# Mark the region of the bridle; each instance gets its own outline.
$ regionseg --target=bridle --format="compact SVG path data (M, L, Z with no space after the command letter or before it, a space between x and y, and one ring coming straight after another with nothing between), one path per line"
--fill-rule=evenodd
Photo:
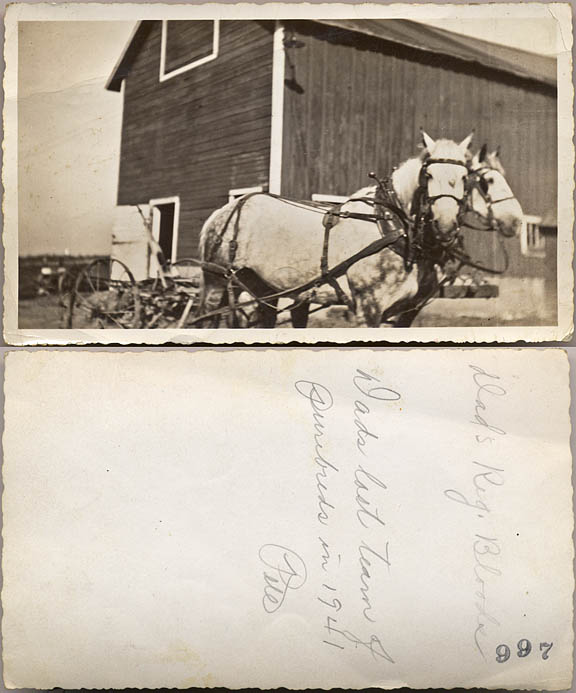
M414 199L413 212L415 219L415 231L422 233L428 224L432 228L436 242L445 249L452 247L459 242L461 221L467 204L467 198L468 192L466 186L462 198L450 193L442 193L435 195L428 195L428 183L429 179L428 166L435 164L445 164L463 167L469 173L467 164L458 159L442 158L427 158L422 164L419 176L419 187ZM431 214L431 207L438 200L444 198L453 199L458 205L458 211L456 225L453 231L447 234L440 232Z
M428 179L428 166L435 164L446 164L458 166L465 168L468 174L468 166L464 163L456 159L442 158L429 158L424 161L420 170L419 185L422 188L426 191L425 199L428 204L432 204L437 200L446 197L455 200L460 205L462 205L465 197L459 198L449 193L443 193L433 196L429 196L427 191Z
M504 232L498 224L494 215L493 208L496 204L511 200L518 199L513 195L506 196L495 200L490 196L488 184L484 176L493 171L500 172L496 169L488 166L482 166L481 168L470 171L467 183L466 202L465 213L471 213L485 225L477 225L466 223L466 226L475 230L492 230L497 231L506 237L512 237L514 232L510 233ZM476 189L486 204L489 216L485 217L471 206L471 192Z

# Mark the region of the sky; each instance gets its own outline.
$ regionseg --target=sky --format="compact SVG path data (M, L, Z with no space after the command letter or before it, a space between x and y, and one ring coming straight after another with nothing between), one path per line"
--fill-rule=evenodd
M19 38L19 249L20 255L63 254L67 252L73 255L110 253L112 223L117 190L122 104L122 94L105 90L104 86L133 28L134 22L27 22L21 24Z
M104 86L134 27L134 22L58 22L21 22L19 36L19 250L21 255L60 254L69 253L73 255L105 254L110 252L112 227L117 190L121 128L122 98L120 93L106 91ZM551 20L438 20L427 22L435 26L499 43L546 54L555 53L555 22Z
M539 21L518 18L506 19L466 20L445 18L440 20L427 20L427 24L458 33L463 33L484 40L509 46L531 52L552 55L556 53L556 24L553 20Z

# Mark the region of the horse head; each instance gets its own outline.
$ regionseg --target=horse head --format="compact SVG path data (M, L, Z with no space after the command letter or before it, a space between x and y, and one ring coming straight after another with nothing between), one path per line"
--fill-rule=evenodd
M485 143L480 150L474 156L471 163L470 186L468 205L470 210L485 223L489 229L499 230L504 236L512 237L518 234L522 226L523 212L520 204L507 182L504 169L499 158L499 149L489 154Z
M421 165L419 176L419 197L420 205L435 231L439 240L446 242L452 239L458 230L460 217L465 202L468 171L468 164L471 158L468 148L474 134L472 133L459 143L445 139L434 140L422 130L424 149L420 157Z

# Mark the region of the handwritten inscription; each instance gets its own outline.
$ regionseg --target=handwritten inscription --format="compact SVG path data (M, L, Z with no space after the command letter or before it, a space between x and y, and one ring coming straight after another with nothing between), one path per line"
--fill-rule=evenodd
M382 504L388 487L377 468L383 462L377 445L381 435L383 403L397 401L401 397L399 393L383 384L378 377L357 368L352 377L353 394L352 409L352 431L355 450L361 459L345 470L347 478L352 480L352 490L356 513L357 530L360 534L355 561L359 568L358 575L360 618L354 616L355 601L345 604L338 587L343 557L334 546L338 540L331 542L325 533L319 538L320 546L319 566L325 577L316 597L324 610L324 644L341 652L352 646L356 650L369 653L373 660L395 663L378 634L369 632L372 626L365 625L379 623L374 595L382 592L382 571L390 568L389 543L382 533L386 524ZM297 381L296 388L311 404L316 425L324 423L319 418L326 409L317 410L328 402L332 403L332 396L325 387L309 381ZM328 487L322 477L319 497L326 502ZM318 512L317 521L327 526L331 514ZM316 462L325 466L326 458L319 459L318 443L324 440L316 438ZM324 428L316 429L316 433L326 434ZM348 627L349 622L356 624L352 629ZM363 634L364 624L368 632ZM326 509L321 503L320 510Z
M312 409L312 413L314 432L314 449L315 453L314 462L320 470L315 474L318 506L317 520L324 525L328 523L330 511L334 510L336 506L328 500L329 486L328 488L329 475L339 471L335 464L327 459L323 452L325 444L325 413L333 407L333 398L331 392L321 384L304 380L300 380L295 383L295 387L299 394L307 399Z
M353 379L354 386L364 397L384 401L395 401L401 398L399 393L384 386L380 383L379 379L372 375L358 369ZM359 398L354 401L354 424L356 428L356 445L357 449L361 454L365 455L366 453L364 449L369 439L378 439L378 436L367 428L365 417L370 413L370 407L365 400Z
M281 607L289 590L298 590L305 584L307 577L307 571L304 562L296 552L276 544L264 544L259 551L260 561L270 570L264 572L264 581L265 585L262 603L265 611L272 614Z
M378 488L386 490L387 486L382 481L362 467L362 465L358 465L354 473L354 483L356 487L355 501L357 506L356 515L358 520L363 527L367 528L375 522L383 526L385 523L379 513L379 509L371 499L370 492L378 489Z
M504 397L507 393L503 386L499 383L500 377L490 373L476 365L470 365L474 390L474 400L470 424L481 429L474 428L474 439L479 455L484 457L484 461L472 460L472 474L469 487L464 490L451 488L444 491L445 497L475 515L476 519L483 521L482 526L472 537L471 552L473 561L472 570L476 586L474 606L476 614L476 627L473 634L474 645L481 657L486 660L486 654L481 640L488 637L489 629L500 625L499 620L492 610L489 598L491 581L501 576L500 559L502 548L499 538L489 531L489 520L496 501L494 491L505 484L504 467L495 465L490 458L498 451L493 447L501 436L505 436L506 432L494 418L490 405L494 398Z
M370 570L374 564L383 563L389 568L390 564L388 556L388 542L385 543L384 556L374 550L363 541L358 548L359 558L359 562L361 569L360 579L361 585L360 591L362 595L362 600L366 605L362 612L365 619L373 623L377 620L370 616L373 607L370 597L370 589L372 577Z
M362 604L362 617L370 623L378 623L378 616L371 590L380 591L376 581L379 569L390 569L389 544L383 531L386 524L381 509L381 505L384 499L383 492L389 488L381 477L382 456L366 446L369 440L378 440L378 435L372 432L372 427L381 420L379 416L373 416L376 411L382 412L382 402L395 402L402 398L400 393L382 384L376 376L358 369L353 379L353 383L357 398L354 403L354 417L353 422L356 429L356 448L363 458L362 462L357 464L354 475L356 518L363 530L368 530L370 535L363 538L357 548L360 571L358 576L360 597Z
M337 628L333 623L337 620L329 616L325 628L331 634L337 634L356 647L361 647L368 651L374 659L383 659L391 663L396 663L385 649L379 637L372 634L367 639L363 639L354 634L350 631ZM345 649L341 647L339 649Z

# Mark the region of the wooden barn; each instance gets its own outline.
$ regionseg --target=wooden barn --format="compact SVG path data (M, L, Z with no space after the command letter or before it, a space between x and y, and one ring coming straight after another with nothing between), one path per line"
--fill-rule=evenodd
M556 59L493 44L403 19L314 20L310 21L203 20L139 22L106 87L123 94L123 117L117 215L114 230L114 254L128 263L140 278L155 271L147 249L140 212L153 218L153 232L169 259L196 256L201 225L215 208L247 191L263 190L301 199L331 199L346 195L369 183L366 173L373 169L382 175L417 151L420 125L434 137L461 139L475 128L477 144L500 145L507 176L528 218L521 238L507 243L511 258L505 281L516 282L517 311L528 302L546 301L546 321L555 322L557 187ZM501 251L494 234L468 232L469 248L482 263L501 265Z

